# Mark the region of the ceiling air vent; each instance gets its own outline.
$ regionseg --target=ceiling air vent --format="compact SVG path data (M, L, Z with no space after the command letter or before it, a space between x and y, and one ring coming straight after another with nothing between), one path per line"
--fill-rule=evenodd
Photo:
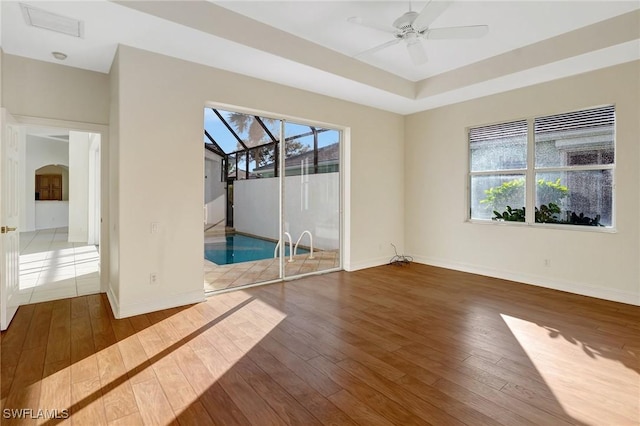
M20 4L25 21L28 25L49 30L68 35L80 38L84 37L83 36L84 25L82 21L52 13L41 9L35 8L29 5L20 2Z

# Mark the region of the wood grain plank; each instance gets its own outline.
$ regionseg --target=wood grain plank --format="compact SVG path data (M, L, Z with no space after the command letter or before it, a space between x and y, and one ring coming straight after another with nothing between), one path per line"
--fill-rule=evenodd
M33 317L29 326L25 339L23 349L28 349L46 346L48 340L48 336L51 325L51 317L53 308L53 304L50 302L44 302L46 303L37 304L34 310Z
M2 348L6 348L11 352L18 351L23 347L35 309L37 305L33 304L29 305L24 305L19 307L11 323L11 332L2 332L0 345Z
M249 357L277 382L310 411L312 415L325 425L349 425L353 423L346 414L320 393L316 389L315 383L317 379L315 375L311 376L304 374L301 376L288 368L280 357L274 356L260 345L250 352ZM335 385L338 392L343 389ZM323 375L318 370L316 375ZM309 364L308 369L314 369Z
M56 301L52 310L50 329L48 335L46 358L45 363L65 361L70 361L71 341L71 308L70 299L63 299L65 300Z
M71 406L71 372L68 360L59 362L49 363L45 364L41 386L39 408L53 412L59 413ZM61 418L56 420L56 424L71 424L70 419ZM37 424L42 424L47 422L52 419L44 417L37 419Z
M370 407L363 403L345 390L342 390L329 397L329 400L348 414L357 424L368 425L393 426L393 424L385 418L378 414Z
M102 394L107 421L111 421L138 411L131 384L128 380L127 372L117 346L113 345L104 349L97 353L97 358Z
M176 417L178 423L182 426L212 426L216 424L209 415L207 411L201 403L197 401L182 410Z
M447 394L445 384L452 383L457 386L461 386L466 394L476 394L481 396L494 403L515 413L521 414L536 424L544 424L552 422L559 425L561 424L568 425L569 423L558 418L551 416L547 412L525 402L504 393L485 383L485 379L477 380L477 376L468 371L445 366L440 366L433 372L446 380L437 380L437 387ZM419 364L421 361L420 357L416 357L413 361ZM412 362L404 360L410 366Z
M84 425L88 424L95 425L107 425L107 419L104 404L102 397L102 392L99 378L95 378L84 381L72 383L71 387L72 405L70 408L71 420L73 425Z
M365 382L370 386L389 398L407 408L426 421L432 424L477 424L496 424L491 419L466 407L457 401L447 397L431 387L411 377L403 376L397 379L398 383L389 380L382 376L375 373L370 369L354 360L346 359L336 365Z
M273 410L256 392L243 378L237 370L231 369L218 381L222 387L249 422L254 425L275 424L279 424L283 421Z
M170 361L153 367L157 378L167 398L172 409L176 412L183 408L188 406L197 400L197 396L188 380L184 375L182 371L172 357Z
M149 380L155 377L153 369L146 354L142 345L139 340L137 335L132 335L118 342L117 345L119 351L129 380L132 384Z
M274 380L254 363L247 358L243 358L234 366L234 370L239 372L248 385L262 398L281 419L283 423L291 425L320 425L320 422L315 418L302 405Z
M536 424L515 412L501 406L473 392L469 392L464 388L453 383L445 379L440 379L432 386L453 399L459 401L485 415L494 419L498 422L505 425L528 425L532 426Z
M108 424L108 426L144 426L145 424L144 420L139 412L134 413L130 414L111 421Z
M405 268L381 267L349 273L341 272L213 296L205 302L116 321L105 295L93 295L20 307L9 330L0 333L1 408L70 409L70 424L219 424L224 425L271 424L482 424L525 425L640 424L639 344L640 308L466 273L413 264ZM23 419L19 424L36 424L36 419Z
M333 394L343 389L328 377L312 366L307 362L288 350L289 348L284 346L279 342L268 337L260 342L259 346L263 348L300 378L304 380L307 384L325 397Z
M330 361L322 357L318 357L308 361L315 367L326 374L333 380L345 389L346 389L363 404L370 407L389 421L395 424L421 424L425 425L430 423L421 418L407 409L407 408L374 389L365 382L351 375Z
M140 414L144 423L149 425L168 424L175 420L174 414L170 407L169 402L164 394L162 388L156 378L133 384L132 387Z
M213 383L207 390L200 394L199 400L205 408L213 420L215 424L223 425L244 426L250 423L249 419L244 415L243 411L234 401L230 396L222 387L219 383Z

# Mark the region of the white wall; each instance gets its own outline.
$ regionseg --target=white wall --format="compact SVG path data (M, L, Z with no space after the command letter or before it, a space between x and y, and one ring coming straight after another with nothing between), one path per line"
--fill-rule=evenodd
M351 216L346 226L351 235L345 255L347 268L352 269L385 263L392 253L389 242L403 246L403 155L404 121L402 116L251 78L120 45L112 76L112 85L117 75L117 94L112 95L112 128L117 122L117 137L111 139L113 152L111 158L112 184L119 185L112 194L119 199L110 238L118 244L118 277L112 276L110 299L119 317L194 301L203 295L203 174L202 109L209 102L216 102L351 127L345 147L357 161L348 164L351 168L347 207L351 209ZM158 273L158 284L151 286L149 278L151 272ZM153 235L150 231L152 222L158 223L158 232Z
M115 315L119 311L120 289L120 194L119 152L120 106L120 76L119 51L117 51L110 70L110 110L109 114L110 126L108 153L103 153L103 162L106 158L109 179L108 198L109 202L107 211L110 223L107 229L107 233L109 264L101 268L109 270L109 277L107 293Z
M2 80L3 82L2 75L2 63L4 55L3 49L2 49L0 45L0 106L4 106L3 100L2 95L3 97L2 85L3 87ZM1 39L1 35L0 33L0 37ZM1 42L0 44L1 46Z
M69 242L87 242L88 238L88 215L89 193L89 155L92 138L92 134L84 132L71 131L69 134L69 158L70 180L69 190L70 194L69 201L69 223L68 238Z
M2 65L3 93L3 105L12 114L89 123L104 124L109 124L109 76L103 73L88 71L57 64L35 60L4 53Z
M100 148L101 138L100 134L92 133L89 136L90 145L88 155L88 198L87 211L88 215L87 232L87 244L100 245L100 231L101 227L100 223L101 211L101 161Z
M68 226L69 220L69 201L35 201L35 230L64 227Z
M420 262L564 290L607 299L640 304L640 170L638 166L640 158L640 78L640 62L633 62L547 83L411 115L406 117L405 178L405 237L407 252ZM468 165L468 143L465 129L474 126L575 110L605 104L616 104L616 209L617 229L615 233L594 232L577 226L570 229L492 224L472 224L465 221ZM543 258L551 259L551 266L545 268Z
M69 146L66 142L30 135L26 135L26 141L25 164L24 172L23 191L24 197L23 208L21 212L21 227L22 232L59 226L67 226L68 222L68 217L62 222L58 220L52 221L48 226L46 222L38 221L38 226L36 224L35 189L35 171L45 165L56 164L69 167Z
M326 173L304 176L291 176L285 178L285 231L291 233L294 245L304 230L310 231L313 236L314 248L325 250L334 250L339 248L339 173ZM238 231L271 239L278 240L279 211L278 207L279 189L279 181L276 177L264 179L241 180L234 183L234 228ZM310 243L307 235L299 243L305 247Z
M226 218L227 203L226 194L218 197L205 204L205 216L204 220L205 224L210 225L215 225L221 223L224 225Z
M222 160L221 157L206 150L205 149L204 172L204 187L205 191L204 195L205 209L205 223L209 225L214 225L226 219L226 182L221 181Z
M268 178L266 179L255 179L250 181L240 180L234 182L234 227L236 231L259 236L275 240L279 239L278 235L279 229L279 179Z

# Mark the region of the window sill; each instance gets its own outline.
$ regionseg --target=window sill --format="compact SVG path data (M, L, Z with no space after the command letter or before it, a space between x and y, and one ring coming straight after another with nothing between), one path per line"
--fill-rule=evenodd
M545 229L555 229L571 231L591 232L602 233L608 233L612 234L619 233L615 227L603 227L580 225L558 224L534 223L523 222L501 221L471 219L467 219L465 223L473 224L495 226L531 227Z

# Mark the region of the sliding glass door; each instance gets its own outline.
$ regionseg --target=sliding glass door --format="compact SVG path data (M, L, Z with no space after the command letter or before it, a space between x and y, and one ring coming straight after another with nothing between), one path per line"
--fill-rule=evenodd
M286 122L285 127L283 172L283 220L284 236L293 247L284 265L284 277L290 277L333 269L340 267L340 131L311 125Z
M205 183L205 290L220 291L340 268L341 226L340 164L341 134L340 130L209 107L204 111Z

